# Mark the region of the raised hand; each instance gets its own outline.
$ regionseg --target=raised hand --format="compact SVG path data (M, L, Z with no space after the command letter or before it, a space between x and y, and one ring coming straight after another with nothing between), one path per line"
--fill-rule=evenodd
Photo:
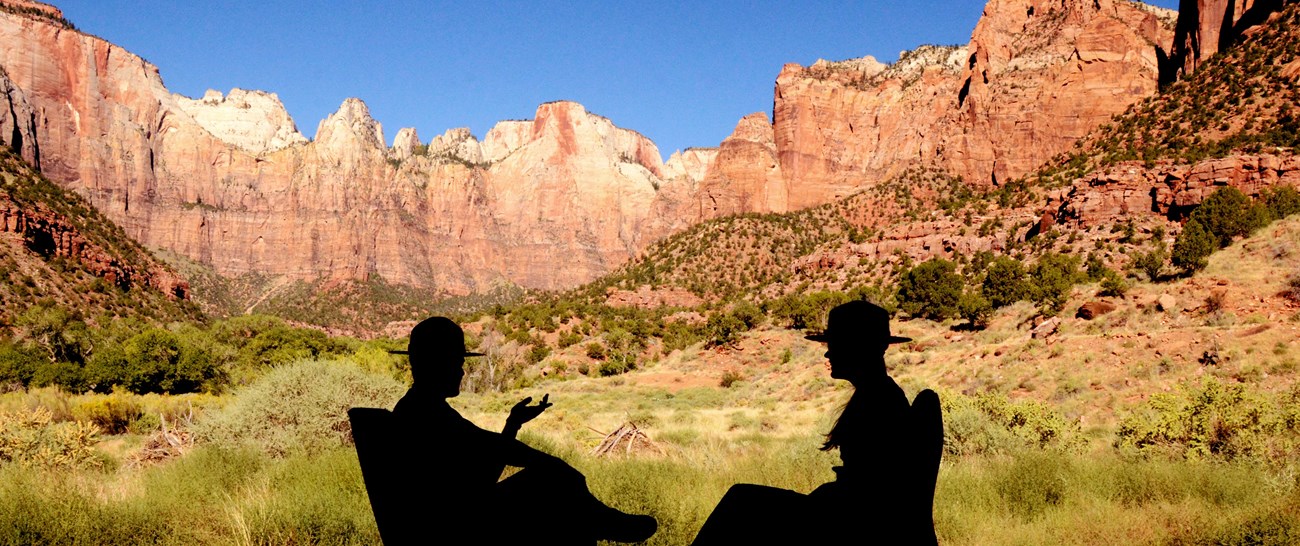
M511 408L509 416L507 418L504 433L512 435L524 424L534 419L553 404L549 403L549 394L545 394L541 400L537 405L529 405L532 401L532 397L527 397L516 404Z

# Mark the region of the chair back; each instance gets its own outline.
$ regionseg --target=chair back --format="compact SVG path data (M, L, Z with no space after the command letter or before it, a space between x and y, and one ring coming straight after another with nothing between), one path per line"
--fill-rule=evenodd
M933 502L939 468L943 450L944 433L941 408L939 398L933 390L927 389L919 393L913 400L910 411L911 429L915 434L913 447L917 465L915 474L917 491L916 504L916 529L918 540L915 544L937 545L937 537L934 532L933 511Z
M399 461L405 455L398 441L399 435L392 412L385 408L349 408L348 414L363 479L382 541L389 546L397 546L414 543L413 523L411 510L403 496L403 469L407 466Z

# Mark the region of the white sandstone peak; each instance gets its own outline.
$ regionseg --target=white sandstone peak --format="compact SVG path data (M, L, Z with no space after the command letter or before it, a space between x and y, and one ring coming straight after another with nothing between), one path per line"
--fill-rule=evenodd
M276 94L256 90L250 91L234 88L226 96L216 90L209 90L198 100L175 94L178 106L202 127L220 140L256 154L269 153L296 144L307 142L307 138L298 131L292 119Z

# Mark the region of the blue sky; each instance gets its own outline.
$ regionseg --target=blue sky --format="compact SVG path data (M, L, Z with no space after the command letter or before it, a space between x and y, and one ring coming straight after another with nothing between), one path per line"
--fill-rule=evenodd
M665 157L678 148L718 145L743 115L761 110L770 114L774 81L783 63L810 64L820 57L835 60L872 55L886 63L920 44L965 44L982 11L984 2L973 0L930 0L855 2L571 2L261 1L52 0L80 30L106 38L157 65L169 90L196 98L209 88L227 91L233 87L277 92L305 136L312 137L320 120L337 109L345 97L361 97L382 124L389 143L399 127L416 127L423 142L452 127L468 127L479 138L500 119L531 119L539 103L572 99L623 127L637 130L654 140ZM1176 9L1177 0L1159 0L1154 4Z

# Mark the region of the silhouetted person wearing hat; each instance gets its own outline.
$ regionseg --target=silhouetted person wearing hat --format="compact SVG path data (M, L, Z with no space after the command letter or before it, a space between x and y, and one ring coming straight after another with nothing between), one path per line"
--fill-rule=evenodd
M432 317L412 329L408 350L394 353L409 354L413 384L392 413L415 440L410 445L415 452L399 460L413 461L407 503L429 517L429 535L420 537L419 543L458 544L513 544L528 541L540 544L591 544L598 540L635 543L651 537L658 527L651 516L627 514L607 506L588 492L584 476L561 459L530 447L514 438L520 427L551 406L546 396L535 406L528 397L513 407L501 434L482 429L462 417L446 400L459 394L465 357L482 356L465 350L463 330L448 318ZM523 468L505 480L499 480L506 465Z
M699 546L719 544L809 544L830 543L935 544L929 513L918 514L920 502L914 502L926 485L923 477L911 445L935 445L915 432L909 404L903 390L887 375L884 356L889 345L911 340L890 334L888 312L866 301L854 301L832 308L824 334L806 336L809 340L825 342L831 378L849 381L855 390L822 446L823 450L838 449L843 465L834 468L837 478L806 495L784 489L741 483L731 488L702 527L693 544ZM942 425L939 421L937 432L941 449ZM937 398L934 399L934 416L937 420ZM934 493L931 479L928 494Z

